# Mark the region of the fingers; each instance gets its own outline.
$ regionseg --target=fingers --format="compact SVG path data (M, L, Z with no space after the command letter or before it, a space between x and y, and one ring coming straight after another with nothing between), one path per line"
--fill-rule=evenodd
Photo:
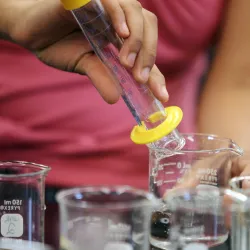
M157 19L155 15L148 11L142 8L140 4L136 1L127 1L132 3L130 4L124 4L127 2L122 0L121 5L125 14L130 33L129 37L125 41L123 46L120 52L120 60L122 64L128 68L132 69L133 75L136 81L140 83L144 83L148 82L150 75L151 70L155 62L157 50L158 32L157 23Z
M111 74L98 58L97 58L95 54L89 54L86 56L81 60L79 62L76 68L83 69L85 70L86 74L90 79L97 90L102 97L107 103L112 104L117 102L120 96L120 92Z
M158 99L163 102L167 102L169 98L169 95L166 88L165 78L156 65L154 65L150 73L149 82L148 80L148 85L152 92L155 96Z
M134 0L123 0L125 1L120 1L120 5L123 10L126 17L127 24L129 29L130 33L129 37L125 40L124 44L120 52L120 60L123 65L129 68L133 68L135 64L138 54L142 48L142 47L144 40L144 19L141 6L140 3Z
M117 86L109 72L102 63L92 51L91 53L91 48L87 41L87 40L82 39L82 33L79 31L71 34L50 46L46 48L35 52L39 59L47 64L65 71L74 72L84 75L86 74L91 80L93 84L103 98L106 102L111 104L115 103L119 99L120 93Z
M122 37L125 38L123 46L120 52L120 60L123 65L131 70L136 81L140 83L148 83L149 87L156 98L163 102L167 102L169 98L165 83L165 78L154 64L156 59L158 35L157 18L154 14L142 8L141 4L135 0L102 0L105 9L111 18L113 24L117 33Z
M112 0L102 0L102 3L110 17L113 25L115 29L119 36L120 36L123 38L127 38L129 35L130 34L129 29L127 25L125 14L121 6L117 0L116 1Z
M157 26L157 19L155 15L148 11L144 9L143 10L144 25L143 28L143 37L142 46L137 56L136 61L133 68L133 73L136 81L141 83L145 83L148 81L152 67L154 66L157 52L158 31ZM164 83L165 85L165 80Z
M233 158L231 171L232 173L232 177L243 176L245 176L250 175L250 159L249 155L245 155L247 156L237 157L234 160Z
M250 157L249 153L247 153L240 157L237 157L233 160L232 165L231 171L232 173L232 177L236 177L230 180L230 186L234 189L250 189Z

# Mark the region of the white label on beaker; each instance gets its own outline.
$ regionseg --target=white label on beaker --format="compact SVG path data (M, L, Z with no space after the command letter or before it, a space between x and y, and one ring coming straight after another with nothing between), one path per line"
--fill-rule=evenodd
M1 235L4 237L10 237L8 238L15 237L21 237L23 234L23 217L19 214L4 214L1 218Z

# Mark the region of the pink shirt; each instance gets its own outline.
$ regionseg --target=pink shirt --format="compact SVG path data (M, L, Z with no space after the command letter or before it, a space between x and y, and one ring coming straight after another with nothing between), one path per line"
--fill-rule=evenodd
M43 64L30 52L17 46L0 40L0 159L27 160L50 165L52 169L47 178L47 183L53 185L70 186L92 184L128 184L143 188L147 188L148 178L148 152L146 146L136 146L130 140L129 136L135 122L124 103L120 101L114 105L109 105L104 102L86 77L57 70ZM196 106L199 82L207 63L205 50L212 38L220 21L221 11L223 7L223 0L184 0L180 1L166 0L142 0L143 5L155 13L159 20L159 40L157 64L167 78L167 87L170 94L170 100L168 105L178 105L184 110L184 118L179 128L180 132L195 132L195 122Z

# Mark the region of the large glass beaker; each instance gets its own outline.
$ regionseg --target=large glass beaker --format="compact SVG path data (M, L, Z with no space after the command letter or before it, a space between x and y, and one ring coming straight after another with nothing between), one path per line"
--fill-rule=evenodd
M175 151L160 147L156 148L149 145L149 158L150 178L149 182L151 192L155 194L156 197L162 198L174 189L179 188L187 188L207 186L211 189L228 186L228 182L231 177L231 167L235 158L242 155L243 151L236 143L229 139L218 137L214 135L198 134L182 134L186 141L184 147L179 151ZM166 206L162 205L158 210L153 213L151 224L151 236L150 238L151 244L159 248L168 249L169 241L168 242L171 214Z
M19 241L20 245L23 241L36 242L44 242L44 223L45 201L44 197L45 185L45 177L50 168L46 166L33 163L14 161L10 161L6 162L0 162L0 235L1 242L11 243L12 240L16 242Z

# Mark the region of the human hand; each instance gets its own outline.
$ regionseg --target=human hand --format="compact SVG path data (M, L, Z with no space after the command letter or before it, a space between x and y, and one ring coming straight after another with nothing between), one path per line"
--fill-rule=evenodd
M8 28L8 33L13 40L23 46L35 52L41 61L56 68L67 71L87 75L106 102L110 103L114 103L119 99L120 93L116 86L112 77L100 61L93 52L78 26L71 13L64 10L59 0L21 0L23 1L10 0L12 4L12 19ZM158 33L156 16L150 12L142 8L139 2L135 0L102 0L103 5L110 17L116 31L125 41L120 53L120 61L125 67L130 68L136 80L141 83L147 83L155 96L162 101L168 101L164 77L155 65Z
M169 192L174 191L177 189L185 189L194 188L199 185L206 185L218 187L223 188L229 188L229 184L230 180L234 177L241 176L250 176L250 154L245 154L242 156L233 155L231 152L224 152L203 159L199 159L193 162L189 170L183 175L178 183L174 186L172 190L167 190L164 196L168 196ZM250 188L250 181L243 181L242 184L242 188Z
M232 172L232 178L229 183L231 188L235 190L236 191L243 191L244 193L244 189L247 189L249 192L250 184L250 152L246 153L241 157L237 158L233 163Z

